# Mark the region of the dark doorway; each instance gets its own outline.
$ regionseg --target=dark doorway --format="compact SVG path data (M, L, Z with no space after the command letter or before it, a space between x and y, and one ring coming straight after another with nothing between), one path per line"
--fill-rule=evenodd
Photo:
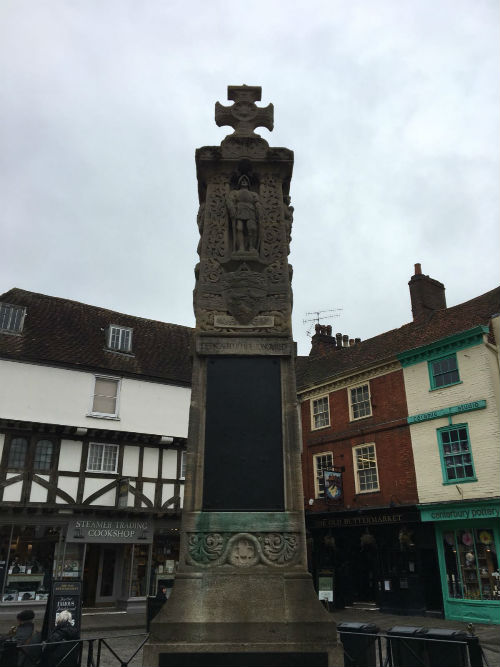
M100 549L100 545L92 544L86 544L86 550L84 567L83 582L82 601L84 607L95 607L96 597L96 588L97 584Z

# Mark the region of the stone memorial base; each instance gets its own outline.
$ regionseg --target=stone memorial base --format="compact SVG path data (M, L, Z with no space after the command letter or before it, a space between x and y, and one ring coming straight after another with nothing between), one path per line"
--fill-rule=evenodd
M309 574L300 573L224 573L220 572L177 575L175 586L169 600L151 624L151 636L144 648L143 666L158 667L162 665L255 665L340 665L342 652L337 648L335 623L316 597Z

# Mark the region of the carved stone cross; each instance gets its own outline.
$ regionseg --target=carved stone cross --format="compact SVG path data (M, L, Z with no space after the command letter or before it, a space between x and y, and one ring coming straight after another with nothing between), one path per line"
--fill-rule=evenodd
M266 107L256 107L255 102L261 100L261 86L228 86L228 100L234 100L234 104L230 106L223 106L217 101L215 105L215 121L218 127L229 125L236 130L229 136L246 137L259 137L253 130L257 127L261 126L273 131L274 106L270 104Z

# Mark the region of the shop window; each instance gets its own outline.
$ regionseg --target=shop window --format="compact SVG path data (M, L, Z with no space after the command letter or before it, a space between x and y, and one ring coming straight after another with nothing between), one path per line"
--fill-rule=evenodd
M467 424L462 424L442 428L437 430L438 440L440 448L444 484L448 484L460 482L476 481L471 449L469 438Z
M118 453L118 445L95 443L90 443L88 454L87 471L117 473Z
M114 325L110 325L108 332L108 337L107 344L109 349L117 351L129 353L132 348L132 334L133 330L130 328Z
M333 452L327 452L314 455L313 457L314 473L315 495L316 498L323 498L325 494L323 471L333 468Z
M11 439L8 458L8 469L21 469L25 467L26 457L28 446L28 442L27 438L21 437L15 437Z
M448 593L450 598L473 600L493 600L500 601L500 582L497 552L492 529L487 528L467 529L445 531L443 535L443 544Z
M320 398L311 400L311 426L313 430L325 427L330 425L329 402L329 396L324 396Z
M454 354L434 360L428 362L431 389L437 389L459 383L460 381L456 355L454 352Z
M92 403L91 415L99 417L116 418L118 414L118 402L120 383L120 379L101 376L96 376L95 381L94 393Z
M370 396L369 384L363 384L363 385L351 388L348 391L349 397L350 415L351 421L365 417L371 416L372 410Z
M2 531L11 530L7 557L3 555L3 548L0 563L4 560L8 563L3 582L2 597L2 602L16 602L25 603L32 600L47 600L51 581L54 570L54 561L55 553L59 540L59 527L49 527L41 525L3 527Z
M356 493L362 493L371 492L379 490L378 472L375 447L374 443L353 448L354 467L355 477Z
M40 440L36 443L35 450L34 461L33 466L35 471L40 472L45 472L50 471L52 463L53 449L53 443L49 440Z

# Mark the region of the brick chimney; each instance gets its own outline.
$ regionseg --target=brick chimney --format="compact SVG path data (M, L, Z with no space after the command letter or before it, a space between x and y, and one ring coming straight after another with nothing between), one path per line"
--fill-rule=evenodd
M432 315L433 312L446 308L445 287L441 282L431 278L427 275L423 275L420 263L415 263L415 273L411 278L409 282L412 312L414 321L422 318L427 315Z
M329 325L322 325L318 323L315 326L315 334L311 340L311 348L309 356L323 356L333 350L356 345L361 342L361 338L349 339L349 336L338 333L334 337L332 334L332 327Z

